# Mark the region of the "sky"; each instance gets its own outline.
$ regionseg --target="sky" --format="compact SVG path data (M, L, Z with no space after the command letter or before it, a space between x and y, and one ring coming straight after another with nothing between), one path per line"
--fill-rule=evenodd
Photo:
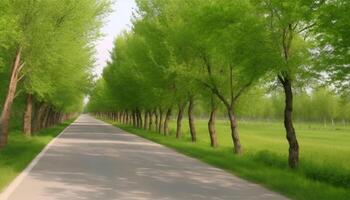
M100 39L97 43L96 49L97 53L96 57L97 61L94 71L95 75L101 75L106 64L110 57L110 52L113 48L114 41L117 36L124 31L131 28L131 23L132 13L136 8L136 4L134 0L116 0L113 6L113 11L106 20L106 22L102 30L104 37Z

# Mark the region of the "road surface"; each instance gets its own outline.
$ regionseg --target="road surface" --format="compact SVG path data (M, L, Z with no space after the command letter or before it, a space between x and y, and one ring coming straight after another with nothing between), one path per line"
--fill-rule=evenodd
M82 115L53 142L42 155L37 163L32 163L33 167L22 175L20 179L15 181L8 189L3 192L3 198L13 200L110 200L114 199L127 200L173 200L177 199L190 200L241 200L245 199L254 200L279 200L287 199L256 184L249 183L222 170L215 168L196 160L180 154L170 149L123 131L87 115Z

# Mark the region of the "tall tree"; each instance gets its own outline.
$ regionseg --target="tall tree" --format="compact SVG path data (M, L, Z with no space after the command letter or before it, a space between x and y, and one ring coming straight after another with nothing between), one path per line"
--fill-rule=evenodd
M231 126L231 133L234 146L234 152L238 154L242 153L242 149L237 127L237 122L236 109L235 105L238 99L267 72L268 67L275 63L270 58L273 53L270 47L270 42L264 29L261 21L251 5L247 2L235 1L219 1L214 3L202 4L199 7L198 13L193 17L194 21L194 30L196 30L197 39L199 44L197 48L199 53L197 57L205 73L201 76L200 81L214 93L218 98L225 105Z
M289 166L292 168L297 168L299 161L299 146L293 123L293 82L296 82L297 77L308 71L307 66L310 56L308 41L306 40L308 31L315 25L314 16L324 1L306 0L279 1L275 0L268 0L266 1L256 1L261 9L261 17L266 19L266 29L270 30L270 35L275 42L274 46L276 51L278 51L280 56L276 57L277 60L280 60L280 64L276 65L277 77L284 90L285 97L284 120L284 124L286 132L286 136L289 144Z

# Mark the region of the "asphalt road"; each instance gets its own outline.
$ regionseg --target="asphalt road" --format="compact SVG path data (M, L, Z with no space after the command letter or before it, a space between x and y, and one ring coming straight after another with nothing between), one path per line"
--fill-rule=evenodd
M87 115L82 115L55 140L42 155L37 163L32 163L33 167L21 175L21 179L14 182L3 194L3 198L14 200L110 200L114 199L127 200L173 200L177 199L190 200L233 200L237 199L262 200L286 199L285 197L270 191L256 184L250 183L222 170L215 168L155 143L130 134Z

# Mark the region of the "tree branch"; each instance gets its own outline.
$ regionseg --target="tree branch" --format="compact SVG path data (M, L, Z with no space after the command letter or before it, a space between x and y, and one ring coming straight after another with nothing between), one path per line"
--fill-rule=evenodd
M22 89L19 89L15 95L14 94L14 99L16 99L22 91Z
M234 97L234 101L232 102L234 102L242 95L244 91L248 89L252 84L252 81L250 81L250 82L243 86L239 91Z
M17 82L20 82L25 76L25 74L22 74L17 80Z
M214 94L226 105L224 106L231 107L231 105L229 103L221 93L220 95L220 93L216 86L213 86L203 81L200 81L203 85L209 88L213 93Z
M23 62L18 69L18 73L22 70L25 64L25 62Z
M311 24L299 30L298 33L300 33L313 27L317 24L316 23L312 23L314 24Z
M285 76L282 74L280 74L284 72L281 72L281 73L277 75L277 76L279 80L282 84L285 84L286 80L285 81Z

